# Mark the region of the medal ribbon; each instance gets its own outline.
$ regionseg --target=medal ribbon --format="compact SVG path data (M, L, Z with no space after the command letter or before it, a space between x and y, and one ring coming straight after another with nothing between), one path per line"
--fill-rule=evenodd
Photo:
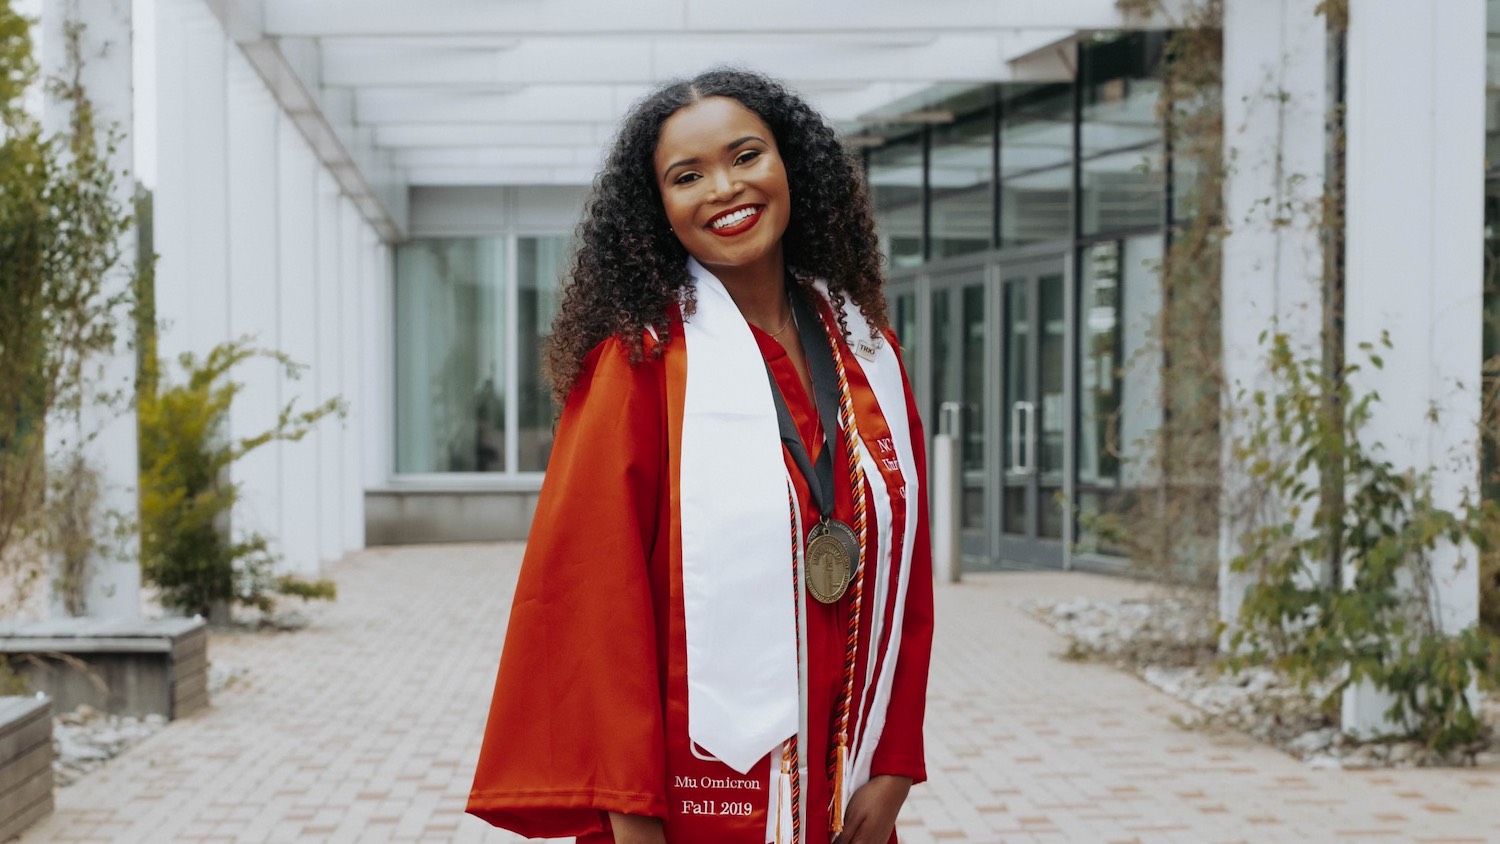
M831 431L840 431L854 503L857 545L850 589L849 617L845 651L844 681L836 704L836 742L828 763L828 777L834 788L830 827L837 834L844 827L844 784L849 762L849 729L862 606L865 551L868 543L865 475L857 457L860 443L847 374L835 340L837 326L820 313L821 319L811 314L802 297L793 294L791 301L815 394L815 401L824 433L824 448L815 467L811 462L779 387L768 369L781 437L808 484L825 523L834 510L831 457Z
M815 503L824 523L832 517L835 505L833 482L831 432L839 429L834 408L844 406L834 356L817 353L829 347L828 337L818 328L818 322L800 296L792 295L791 302L814 390L814 401L821 423L824 445L815 466L811 460L782 393L767 364L767 371L776 408L780 435L795 463L807 481Z

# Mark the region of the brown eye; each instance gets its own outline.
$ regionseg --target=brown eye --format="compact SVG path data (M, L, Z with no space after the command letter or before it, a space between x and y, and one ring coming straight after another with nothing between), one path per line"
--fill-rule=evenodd
M747 150L736 157L735 162L737 164L744 164L754 160L760 156L761 152L757 150Z

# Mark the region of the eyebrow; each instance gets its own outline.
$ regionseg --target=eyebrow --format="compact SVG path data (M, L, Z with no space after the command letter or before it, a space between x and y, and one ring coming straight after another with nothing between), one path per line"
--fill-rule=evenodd
M753 135L747 135L730 142L725 147L726 151L732 152L747 143L753 141L765 142L761 137ZM689 166L701 163L699 159L695 158L688 158L673 163L664 169L663 173L663 177L669 174L676 168L683 166Z

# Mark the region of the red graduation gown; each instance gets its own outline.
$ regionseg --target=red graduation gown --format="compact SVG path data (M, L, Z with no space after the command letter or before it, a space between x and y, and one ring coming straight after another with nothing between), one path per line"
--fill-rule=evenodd
M468 812L528 837L578 836L580 844L610 842L608 811L664 818L668 844L764 844L773 764L779 765L780 751L742 775L698 750L687 737L686 664L678 544L670 526L675 483L670 442L681 429L681 407L670 407L668 380L685 372L680 323L672 322L673 338L662 358L631 365L625 345L613 337L591 351L564 408L520 574ZM887 637L893 613L905 613L890 702L870 771L925 780L922 728L932 629L932 580L924 484L919 494L896 514L893 542L900 542L905 511L918 520L905 606L864 604L854 701L861 701L874 612L885 612ZM827 843L832 787L827 775L844 664L850 597L828 606L808 599L800 625L807 644L806 772L801 781L806 818L801 841ZM820 430L814 407L789 359L776 341L757 329L754 335L806 443ZM850 366L851 391L867 444L888 436L862 372ZM924 439L909 384L902 374L917 473L926 478ZM807 526L818 519L806 481L783 449ZM853 505L847 481L837 484L836 517L852 523ZM725 478L725 494L734 495L733 478ZM794 571L788 550L788 591Z

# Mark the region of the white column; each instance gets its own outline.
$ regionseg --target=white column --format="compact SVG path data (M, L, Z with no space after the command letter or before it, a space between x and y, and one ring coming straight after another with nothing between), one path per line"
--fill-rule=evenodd
M66 26L69 21L84 24L80 36L81 82L95 110L99 149L106 150L108 130L119 129L119 137L108 157L117 177L113 197L127 213L133 201L132 140L133 117L131 11L130 0L49 0L43 5L40 64L43 77L71 78ZM137 418L132 405L114 409L101 404L102 397L115 392L127 397L134 394L135 356L128 342L134 331L127 311L121 307L116 313L119 338L113 350L85 362L85 377L90 380L78 418L49 418L47 434L48 458L80 448L87 466L98 472L100 499L93 515L96 535L104 539L110 513L132 525L138 518ZM88 616L103 618L131 618L139 616L139 542L137 533L131 532L111 542L116 556L92 555L84 606ZM121 237L119 261L105 283L101 296L117 296L130 288L135 268L135 232L132 228ZM67 130L73 107L48 93L43 100L42 119L48 135Z
M393 263L394 257L392 247L378 242L371 246L371 269L360 281L361 333L360 337L362 406L357 417L362 445L362 488L366 490L385 486L393 467L395 407L392 395L395 370L391 316L394 299Z
M228 173L228 251L230 336L251 338L257 347L272 350L280 349L277 212L278 208L278 143L279 109L259 77L236 50L229 54L227 95L228 157L233 164ZM273 552L281 553L280 464L278 450L268 444L232 465L231 480L240 485L241 497L232 519L236 540L257 532L269 539ZM231 408L229 434L236 438L254 436L275 427L281 402L279 365L267 359L253 358L242 363L233 378L243 386Z
M340 424L342 501L341 526L342 547L346 552L363 548L363 491L361 467L360 417L365 411L360 390L360 325L363 313L359 297L361 281L370 271L369 241L374 235L362 219L351 201L344 198L343 272L341 278L340 344L341 366L341 393L349 408L349 417Z
M315 362L308 381L316 385L316 404L338 397L341 380L340 328L342 309L340 300L342 265L342 245L341 198L337 183L326 169L320 167L317 180L318 200L317 247L318 263L315 285L317 298L318 327ZM340 426L336 421L326 420L309 435L317 451L319 498L310 504L316 510L319 523L320 557L325 562L338 560L342 555L342 500Z
M289 120L281 120L278 129L278 189L277 193L279 324L281 350L300 364L316 367L318 327L317 298L318 180L321 168L308 145ZM280 498L284 566L289 572L315 576L320 572L320 547L317 502L321 500L315 432L297 442L276 444L281 467ZM282 405L296 400L300 409L306 410L317 404L316 368L312 368L299 379L281 379L280 392Z
M1386 0L1351 0L1348 40L1347 85L1348 117L1347 194L1346 355L1351 362L1362 361L1361 343L1377 343L1387 331L1393 347L1380 370L1367 366L1353 382L1357 392L1377 391L1383 397L1361 439L1400 468L1432 473L1434 505L1454 509L1478 492L1477 429L1480 404L1486 19L1485 0L1444 0L1438 3L1397 3ZM1478 586L1473 548L1442 547L1432 560L1440 628L1452 634L1476 623ZM1381 731L1383 702L1365 688L1345 696L1344 727L1357 732Z
M1239 539L1251 524L1243 509L1248 482L1232 452L1236 439L1245 436L1253 422L1250 404L1236 400L1237 395L1269 388L1266 361L1268 347L1259 340L1261 333L1284 332L1299 357L1318 357L1320 348L1322 255L1319 240L1320 206L1325 186L1327 39L1324 19L1314 11L1319 0L1225 0L1223 90L1227 175L1225 198L1229 234L1222 248L1223 367L1226 387L1220 544L1220 618L1232 624L1253 576L1231 573L1229 563L1240 551Z
M181 384L183 374L177 364L177 356L188 351L201 360L218 344L229 338L228 263L228 148L226 98L226 60L229 47L218 22L200 0L160 0L157 24L158 142L159 160L155 198L155 247L159 257L156 272L156 302L159 327L158 352L165 363L163 380Z

